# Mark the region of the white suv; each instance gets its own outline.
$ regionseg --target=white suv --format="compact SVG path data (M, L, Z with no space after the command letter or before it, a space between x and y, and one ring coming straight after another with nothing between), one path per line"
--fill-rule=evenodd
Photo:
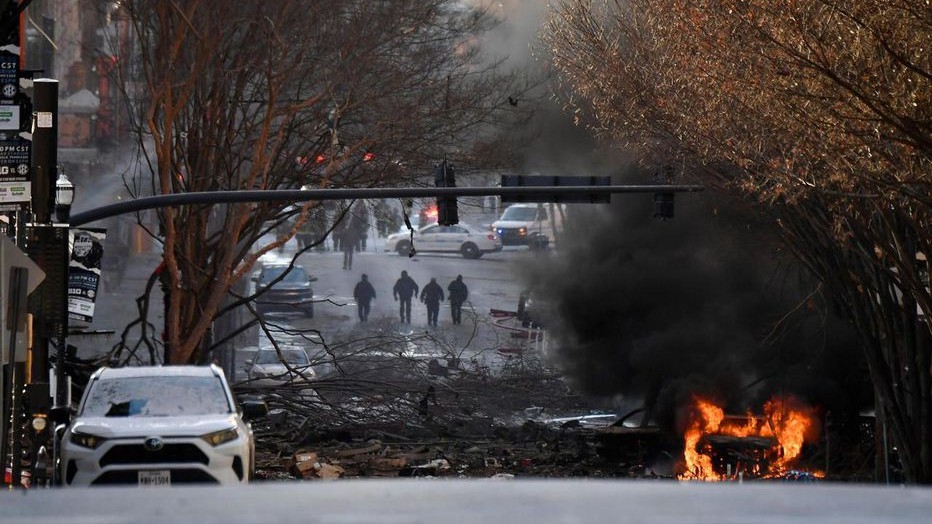
M498 235L503 245L509 246L518 245L527 245L531 247L545 247L550 241L556 227L557 231L562 230L561 214L556 207L563 204L557 204L552 207L537 203L521 203L510 205L503 213L500 218L491 225L491 229ZM548 209L555 213L553 217L549 216Z
M243 420L234 403L234 399L222 370L212 366L195 366L101 368L92 375L74 419L62 437L60 467L62 483L66 486L83 486L117 484L132 484L148 487L160 487L193 482L228 484L245 483L251 478L254 466L254 441L251 427ZM259 416L265 413L260 407L247 415Z

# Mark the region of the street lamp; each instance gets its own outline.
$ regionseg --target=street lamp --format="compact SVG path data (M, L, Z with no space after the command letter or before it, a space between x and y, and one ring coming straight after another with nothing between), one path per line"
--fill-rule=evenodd
M69 223L71 207L74 201L75 187L65 174L62 172L56 182L55 191L55 205L56 215L60 223Z
M68 306L66 298L62 306L62 325L58 342L55 366L55 406L51 409L50 418L54 421L53 430L53 470L52 477L53 483L57 484L59 480L58 453L60 449L59 436L60 425L65 424L70 416L70 404L69 400L70 388L65 372L64 360L67 352ZM70 213L75 194L75 188L73 184L64 173L60 173L55 185L55 211L58 222L69 229ZM68 234L66 230L64 247L66 251L63 284L65 288L65 297L67 297L68 279L70 262L68 254Z

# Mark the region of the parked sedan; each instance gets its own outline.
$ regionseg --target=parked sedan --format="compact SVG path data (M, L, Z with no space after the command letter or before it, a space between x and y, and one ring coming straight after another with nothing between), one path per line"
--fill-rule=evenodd
M251 477L254 465L254 442L252 430L242 417L257 417L267 413L267 407L257 412L245 404L241 416L222 370L212 366L159 366L114 368L102 368L91 376L76 416L63 435L61 443L61 477L65 486L83 486L117 484L130 484L142 487L162 487L191 482L230 484L246 483Z
M265 349L257 351L254 358L247 362L246 370L250 385L260 387L290 385L303 385L313 380L316 376L306 352L299 348L281 349L281 355L273 349Z
M273 264L263 266L258 276L253 279L256 283L256 291L258 295L255 301L257 310L261 314L272 312L298 312L309 318L314 317L313 292L311 283L317 281L316 277L311 277L304 268L298 265L290 266L286 264Z
M485 253L497 252L502 250L502 244L497 235L493 232L462 224L447 226L432 224L424 227L414 233L414 249L418 252L461 253L463 257L473 259L481 257ZM387 238L385 245L385 251L393 251L401 255L408 255L411 251L411 234L402 232L391 235Z

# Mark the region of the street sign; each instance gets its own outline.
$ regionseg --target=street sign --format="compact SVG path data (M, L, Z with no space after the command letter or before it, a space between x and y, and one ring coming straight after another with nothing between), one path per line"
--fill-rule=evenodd
M28 203L31 198L31 182L23 180L22 181L12 180L10 181L0 178L0 210L17 210L21 208L21 203Z
M15 135L9 138L0 141L0 210L18 209L31 202L31 184L29 177L31 161L32 141ZM9 107L0 105L0 113L2 113L2 108Z
M8 276L10 266L24 267L29 271L29 275L27 287L27 294L32 293L38 287L45 277L45 273L20 249L16 246L10 238L4 235L0 235L0 276Z
M11 292L8 288L10 271L12 267L19 267L26 268L28 273L27 288L27 294L33 292L45 278L45 273L21 250L5 235L0 235L0 336L0 363L5 363L9 358L9 337L5 335L13 327L7 323L15 320L6 318ZM24 337L17 337L17 347L16 355L25 359L25 346Z
M18 131L21 127L21 107L18 103L10 101L0 101L0 131Z
M501 187L552 187L569 186L573 187L586 186L611 186L611 178L607 176L542 176L502 175L501 180ZM501 202L505 204L529 202L578 203L610 203L610 194L602 192L568 194L555 190L552 194L502 195Z

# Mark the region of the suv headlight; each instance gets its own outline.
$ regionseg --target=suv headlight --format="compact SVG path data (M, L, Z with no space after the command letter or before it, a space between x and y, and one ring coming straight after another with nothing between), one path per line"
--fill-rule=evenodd
M201 437L204 441L215 447L230 441L236 440L239 436L237 428L233 428L227 429L203 435Z
M79 446L91 449L95 449L107 440L105 439L94 435L78 433L73 431L71 434L70 441Z

